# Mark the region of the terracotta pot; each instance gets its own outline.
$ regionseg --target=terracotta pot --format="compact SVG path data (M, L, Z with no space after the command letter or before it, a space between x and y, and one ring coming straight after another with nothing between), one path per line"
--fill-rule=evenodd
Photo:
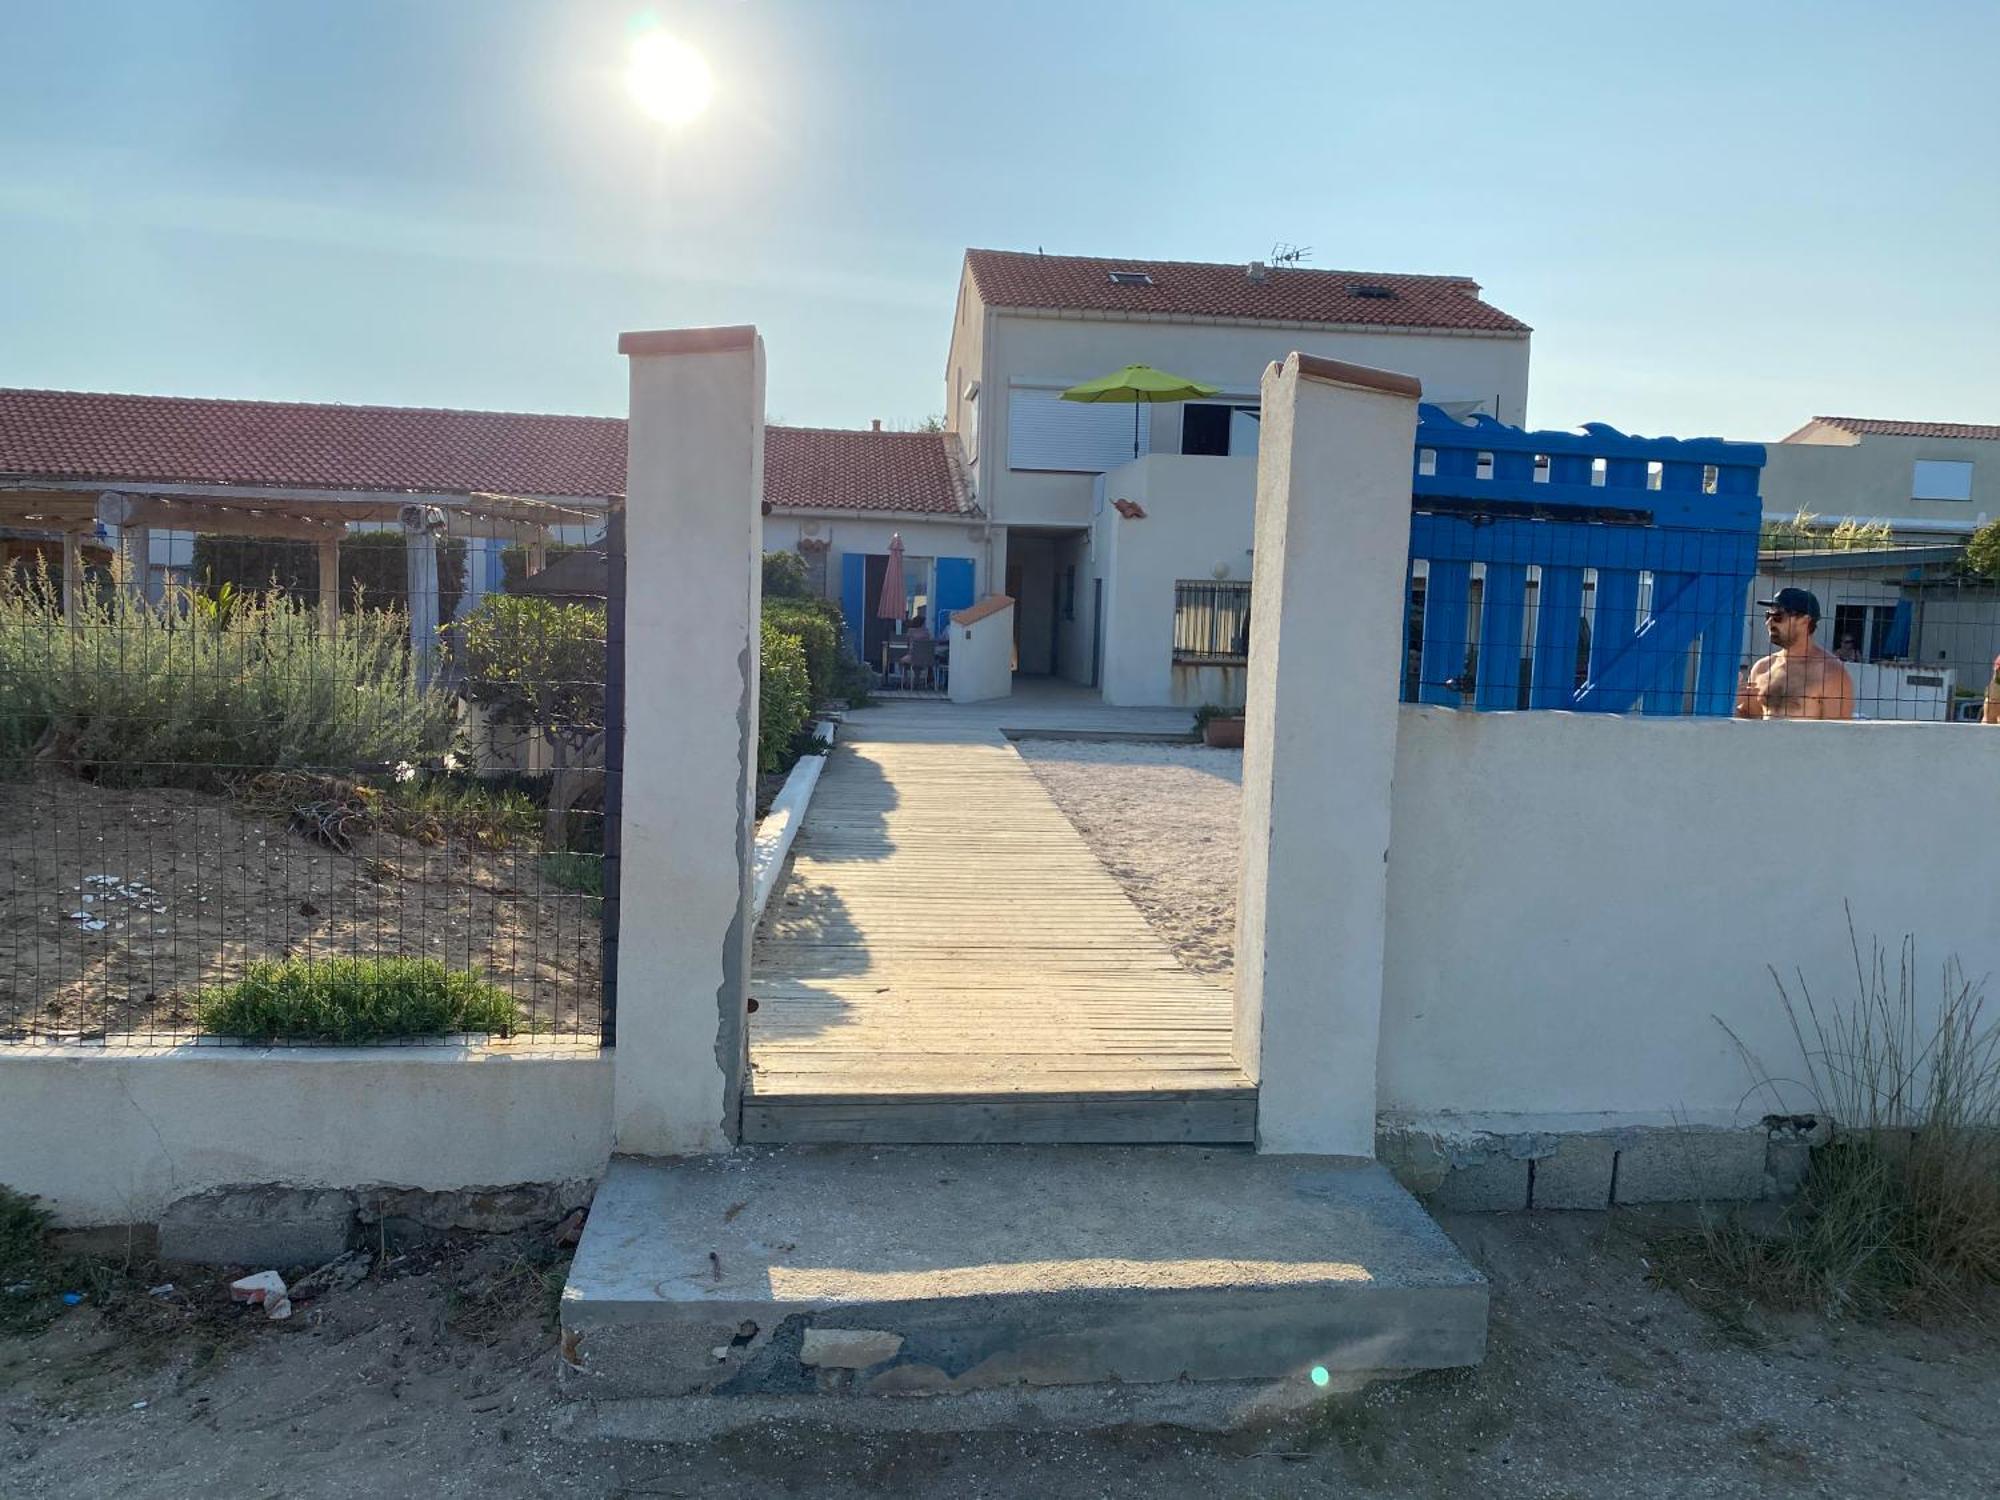
M1245 720L1243 716L1218 717L1209 718L1204 725L1203 736L1205 744L1212 748L1242 748L1244 744Z

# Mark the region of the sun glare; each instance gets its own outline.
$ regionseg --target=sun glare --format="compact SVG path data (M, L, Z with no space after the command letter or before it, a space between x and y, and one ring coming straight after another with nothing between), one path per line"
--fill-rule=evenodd
M688 124L706 108L714 91L714 79L700 52L662 31L648 31L631 43L625 75L627 90L645 114L667 125Z

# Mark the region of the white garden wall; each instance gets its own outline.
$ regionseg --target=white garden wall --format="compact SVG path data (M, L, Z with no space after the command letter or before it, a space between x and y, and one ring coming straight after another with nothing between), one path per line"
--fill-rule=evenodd
M363 1048L0 1046L0 1183L44 1198L66 1225L152 1222L169 1202L220 1185L272 1183L315 1188L386 1186L437 1190L594 1178L609 1158L612 1133L612 1054L588 1049L479 1044Z
M1535 1114L1553 1129L1689 1120L1717 1125L1773 1112L1767 1098L1745 1098L1752 1079L1722 1021L1775 1071L1793 1071L1798 1054L1767 967L1803 971L1817 999L1850 998L1855 987L1843 902L1850 903L1863 941L1917 936L1923 998L1937 1002L1941 962L1956 953L1969 976L2000 975L2000 731L1900 723L1801 724L1403 708L1392 807L1387 955L1378 1075L1382 1109L1410 1115Z

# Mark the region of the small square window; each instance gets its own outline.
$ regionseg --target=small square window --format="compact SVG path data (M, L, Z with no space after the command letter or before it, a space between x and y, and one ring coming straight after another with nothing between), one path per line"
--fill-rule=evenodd
M1970 461L1918 460L1913 463L1912 498L1919 500L1968 501L1972 498L1972 477L1973 465Z

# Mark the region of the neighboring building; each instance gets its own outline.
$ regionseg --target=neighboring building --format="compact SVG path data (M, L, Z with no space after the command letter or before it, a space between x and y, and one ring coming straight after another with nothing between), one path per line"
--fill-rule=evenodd
M1829 523L1844 518L1887 521L1898 536L1963 537L2000 514L2000 425L1909 421L1819 416L1768 448L1762 491L1768 516L1782 521L1805 509Z
M1416 374L1428 400L1460 416L1482 411L1514 426L1525 423L1531 330L1481 298L1478 284L1464 277L1347 272L1293 267L1083 258L974 249L965 257L946 369L946 425L962 441L973 497L987 522L980 570L1015 598L1018 670L1100 687L1113 703L1191 705L1241 692L1229 640L1240 602L1211 586L1249 579L1260 383L1266 366L1293 350ZM1139 407L1062 403L1060 390L1137 362L1218 388L1213 400ZM1149 535L1125 542L1122 528L1144 525Z
M1787 582L1808 587L1822 600L1822 644L1854 655L1860 712L1867 716L1940 718L1975 713L2000 645L2000 587L1967 575L1957 562L1967 537L2000 514L2000 425L1818 416L1767 449L1762 491L1767 521L1787 522L1804 510L1826 529L1848 520L1889 525L1889 543L1841 549L1765 553L1759 589ZM1753 648L1762 638L1754 619L1749 632Z

